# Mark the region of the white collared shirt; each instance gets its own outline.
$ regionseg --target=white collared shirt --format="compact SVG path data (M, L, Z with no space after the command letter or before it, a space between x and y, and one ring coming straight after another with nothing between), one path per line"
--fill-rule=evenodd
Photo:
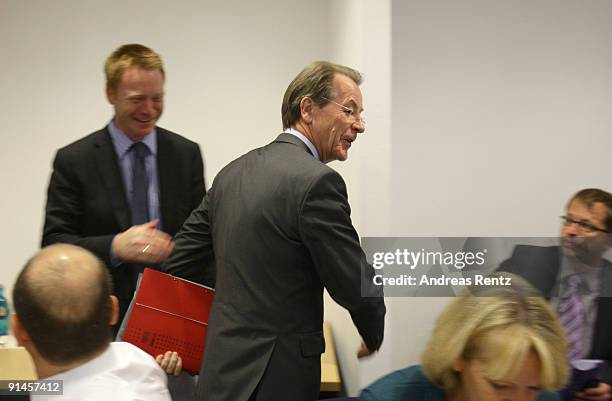
M292 135L295 136L305 143L305 144L308 148L313 156L319 160L320 160L320 157L316 148L304 134L297 130L293 128L289 128L284 131L284 132Z
M137 400L156 401L172 401L167 386L167 376L152 357L138 348L126 342L112 342L103 353L91 360L75 368L47 378L46 380L63 380L63 395L31 395L31 401L38 401L47 400L52 401L133 401Z

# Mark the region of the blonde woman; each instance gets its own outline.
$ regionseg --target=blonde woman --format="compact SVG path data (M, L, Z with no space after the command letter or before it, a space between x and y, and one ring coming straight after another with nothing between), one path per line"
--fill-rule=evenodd
M364 390L360 396L363 401L540 401L558 399L558 394L551 391L562 389L568 378L568 368L566 363L567 341L563 330L557 318L544 299L523 279L508 273L497 273L492 276L511 277L511 286L474 286L469 288L467 295L457 298L446 307L438 319L429 342L422 356L422 364L406 368L387 375Z

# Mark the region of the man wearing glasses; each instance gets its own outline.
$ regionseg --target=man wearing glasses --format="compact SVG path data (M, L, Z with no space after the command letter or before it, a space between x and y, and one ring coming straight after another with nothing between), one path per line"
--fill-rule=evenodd
M350 146L365 129L362 115L361 75L353 69L327 62L315 62L299 73L286 90L281 108L284 131L272 143L252 151L232 162L221 171L201 204L187 220L175 238L176 248L164 266L169 273L195 279L213 260L217 271L216 294L210 317L204 358L198 382L198 399L204 401L311 401L317 399L320 386L320 356L326 347L322 331L323 313L323 288L327 289L333 299L349 311L363 341L358 357L377 351L383 339L385 308L381 290L372 285L373 269L367 263L351 220L345 183L339 174L325 164L334 160L346 160Z
M565 328L570 344L569 360L584 359L604 359L608 365L600 376L602 382L595 387L584 390L576 394L576 398L588 400L610 400L610 387L607 383L612 383L612 276L612 263L603 257L612 246L612 194L602 190L593 188L580 190L568 202L565 215L561 216L561 232L560 247L539 247L524 245L519 245L515 248L512 257L501 264L499 270L513 272L526 278L549 299Z

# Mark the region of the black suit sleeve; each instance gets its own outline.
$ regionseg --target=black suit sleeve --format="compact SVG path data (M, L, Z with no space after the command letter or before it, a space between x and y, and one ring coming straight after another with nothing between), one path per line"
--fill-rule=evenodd
M192 189L190 202L192 211L193 210L198 207L202 201L204 196L206 192L204 176L204 169L203 160L200 148L195 144L195 150L192 155L192 168L190 169L191 175L190 183Z
M513 262L512 258L509 258L500 263L500 264L496 271L504 272L508 272L518 274L517 270L514 263Z
M94 253L108 265L110 265L110 246L115 234L92 236L83 236L81 226L84 212L83 207L84 202L82 185L77 175L78 168L72 165L69 157L59 150L55 158L47 195L47 202L45 212L45 221L43 231L42 246L58 243L66 243L80 246Z
M300 235L309 251L321 280L332 298L339 304L349 311L353 321L365 343L371 351L377 350L382 343L384 332L384 317L386 311L383 298L382 288L374 286L372 280L374 273L373 269L367 262L360 245L358 236L351 222L350 213L345 184L340 175L331 170L314 182L307 192L302 204L299 220Z
M209 214L209 197L211 193L210 190L199 205L191 214L174 238L175 244L175 250L163 264L161 269L166 273L204 284L213 288L215 282L214 259L214 255Z

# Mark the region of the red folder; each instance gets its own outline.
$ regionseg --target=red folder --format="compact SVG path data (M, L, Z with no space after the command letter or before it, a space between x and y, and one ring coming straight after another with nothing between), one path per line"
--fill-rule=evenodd
M131 311L123 336L123 340L131 343L155 357L168 351L175 351L181 356L184 370L192 374L198 374L204 353L204 347L208 324L208 319L214 296L214 290L196 283L146 268L143 274L131 307Z

